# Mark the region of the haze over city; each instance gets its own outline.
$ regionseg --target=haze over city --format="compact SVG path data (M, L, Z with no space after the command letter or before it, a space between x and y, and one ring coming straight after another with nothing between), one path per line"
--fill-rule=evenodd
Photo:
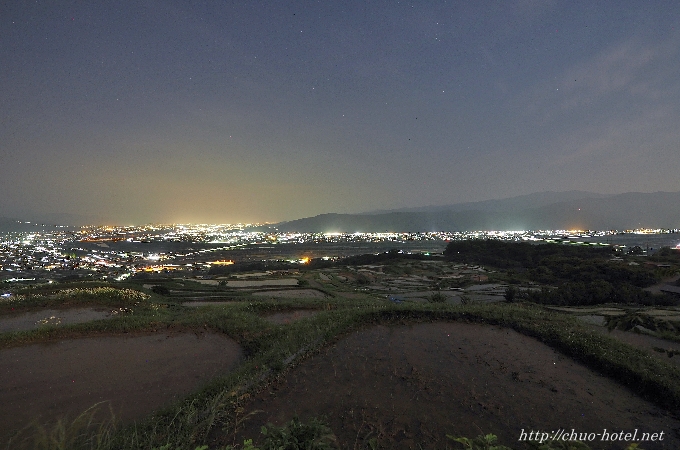
M680 93L680 4L673 2L425 2L287 2L264 5L260 2L95 2L5 2L0 7L0 207L1 217L34 217L59 213L102 218L118 224L274 222L332 212L345 213L459 203L548 191L582 190L603 193L679 191Z

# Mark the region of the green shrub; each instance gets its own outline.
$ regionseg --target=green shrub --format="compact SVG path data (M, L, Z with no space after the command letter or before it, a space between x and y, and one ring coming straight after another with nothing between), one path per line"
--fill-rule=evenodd
M504 296L506 302L511 303L515 301L517 294L517 289L513 286L508 286L505 291Z
M151 287L152 292L153 292L159 295L168 296L170 295L170 291L166 286L160 285L155 285Z
M428 296L428 301L434 303L443 303L447 301L447 296L439 291L438 291Z

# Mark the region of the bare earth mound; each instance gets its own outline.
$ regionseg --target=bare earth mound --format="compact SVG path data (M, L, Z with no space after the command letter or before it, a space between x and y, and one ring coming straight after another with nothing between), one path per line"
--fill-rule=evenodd
M255 397L245 411L263 410L246 422L246 428L238 438L259 437L260 426L268 422L280 425L288 421L296 414L304 421L313 416L325 416L343 448L363 448L368 439L376 438L383 448L441 448L458 445L446 439L445 434L473 437L483 433L494 433L507 445L522 447L518 440L522 432L569 430L585 433L622 432L655 433L664 432L662 442L644 442L641 447L647 449L680 449L680 423L667 412L638 397L625 387L595 373L537 341L512 330L474 324L456 323L437 323L394 327L379 326L350 335L322 353L303 362L291 371L284 380L266 389ZM599 435L589 444L593 448L625 448L625 443L604 444Z
M20 429L36 418L42 423L51 421L66 414L73 417L98 402L110 401L116 416L125 421L135 420L189 393L218 374L228 372L241 357L240 347L231 339L215 334L158 333L151 335L101 337L69 340L0 350L0 393L0 443L6 442L13 430Z

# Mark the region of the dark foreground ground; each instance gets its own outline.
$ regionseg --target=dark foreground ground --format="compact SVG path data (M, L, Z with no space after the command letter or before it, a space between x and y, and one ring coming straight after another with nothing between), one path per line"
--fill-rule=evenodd
M381 448L457 448L461 446L446 438L446 434L471 437L490 432L497 434L501 442L521 448L518 440L523 430L555 431L563 429L592 433L613 432L663 433L664 441L640 443L643 449L680 449L680 421L672 415L635 395L625 387L597 374L539 342L512 330L483 325L460 323L436 323L392 327L378 326L346 336L335 345L302 363L279 382L264 389L246 406L244 414L253 412L234 442L260 435L260 427L269 422L280 425L298 415L303 420L324 415L343 449L364 448L373 437ZM593 448L625 448L623 443L608 444L601 442L599 436L589 445ZM222 434L221 439L225 443L233 441L233 437Z
M100 409L103 414L108 414L110 405L117 418L127 423L138 419L190 393L219 374L227 373L241 357L241 350L234 341L221 335L206 333L199 334L159 332L149 335L98 337L58 341L0 350L0 442L4 443L17 430L34 421L42 423L66 416L72 418L98 402L105 402Z

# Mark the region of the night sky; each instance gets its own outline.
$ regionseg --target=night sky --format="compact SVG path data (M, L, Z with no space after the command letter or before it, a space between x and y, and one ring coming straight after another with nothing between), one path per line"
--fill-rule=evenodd
M0 7L0 216L66 213L102 217L124 225L152 222L273 222L330 212L356 212L502 198L542 191L583 190L604 193L680 191L680 1L450 1L446 2L344 1L21 1L3 1Z

